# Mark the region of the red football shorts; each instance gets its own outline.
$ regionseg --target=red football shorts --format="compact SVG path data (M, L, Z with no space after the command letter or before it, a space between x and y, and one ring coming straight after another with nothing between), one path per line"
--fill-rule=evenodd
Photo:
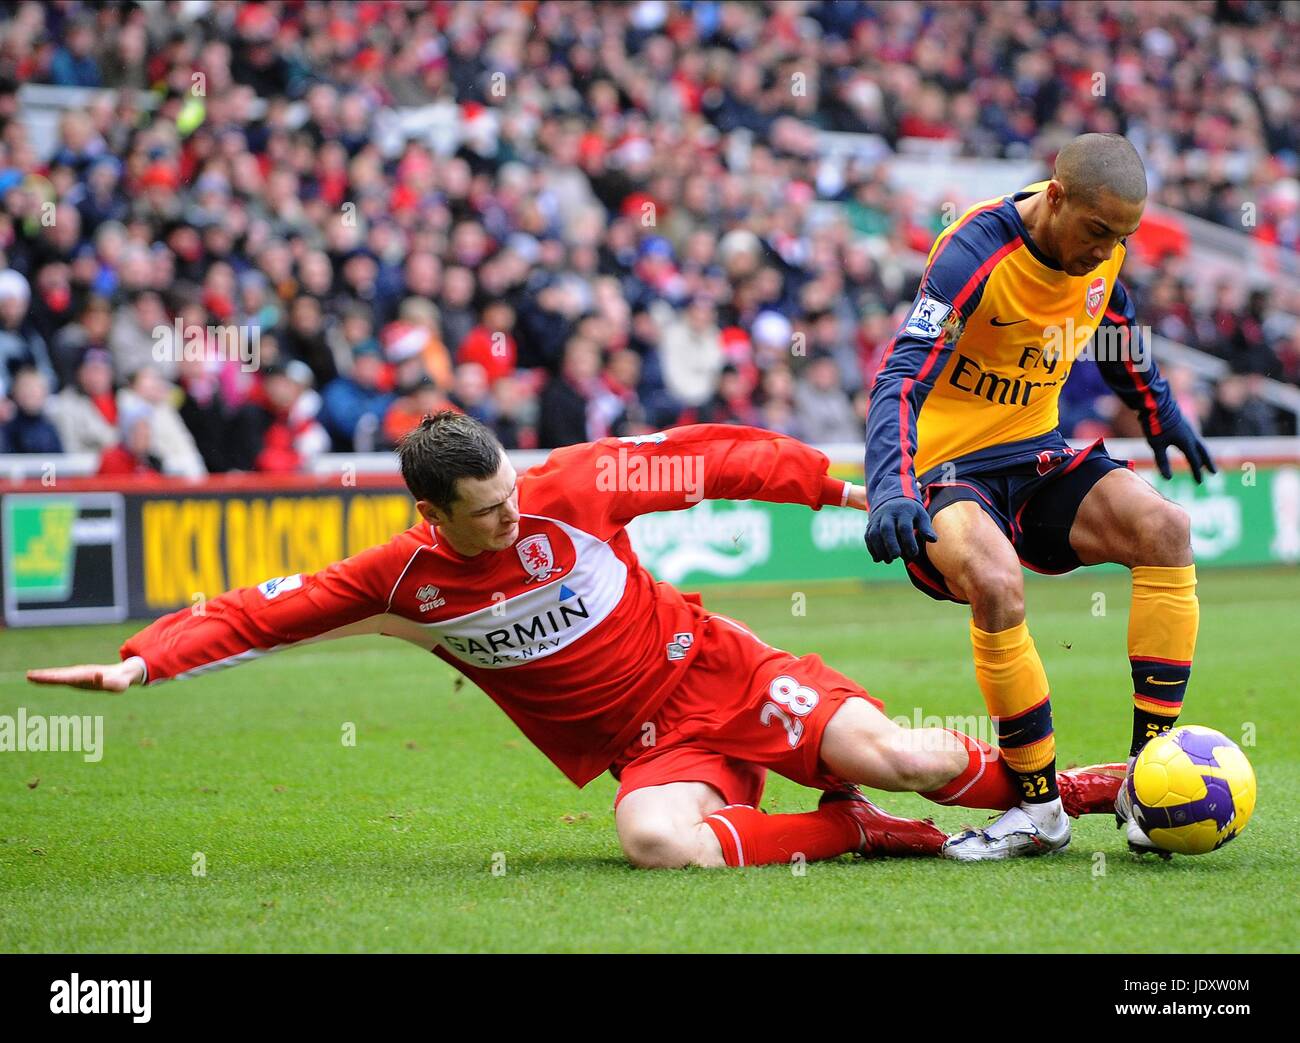
M728 804L759 805L768 768L800 784L826 790L845 783L822 766L819 755L825 727L846 698L865 698L882 710L884 705L855 682L825 665L817 654L799 657L766 644L740 623L712 613L704 618L696 639L701 645L682 682L610 768L621 784L614 805L635 789L682 781L701 781L714 787Z

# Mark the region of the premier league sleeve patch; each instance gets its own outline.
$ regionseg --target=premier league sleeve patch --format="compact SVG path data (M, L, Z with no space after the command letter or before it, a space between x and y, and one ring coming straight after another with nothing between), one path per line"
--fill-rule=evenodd
M904 332L926 338L935 338L939 336L948 317L952 311L952 306L923 293L915 304L905 327Z

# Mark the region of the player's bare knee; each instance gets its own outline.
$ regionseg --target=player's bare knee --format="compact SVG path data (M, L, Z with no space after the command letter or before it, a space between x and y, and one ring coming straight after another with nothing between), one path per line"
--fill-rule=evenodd
M1015 625L1023 618L1024 608L1023 579L1018 565L997 563L972 570L960 579L975 614L989 621L1006 625L983 626L982 629L1001 629Z
M681 868L692 863L694 858L689 831L681 829L673 823L663 820L651 820L630 825L620 831L620 840L626 857L634 867L646 869Z
M1179 505L1162 500L1159 505L1147 512L1137 524L1133 539L1134 565L1176 567L1189 564L1192 560L1190 517Z

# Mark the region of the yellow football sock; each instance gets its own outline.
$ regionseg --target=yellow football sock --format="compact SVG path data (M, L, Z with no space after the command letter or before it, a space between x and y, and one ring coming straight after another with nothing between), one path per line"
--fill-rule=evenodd
M1173 727L1181 711L1185 691L1190 675L1199 623L1199 604L1196 594L1195 565L1178 567L1139 566L1132 570L1132 594L1128 630L1128 649L1134 688L1134 722L1130 755L1136 755L1147 741Z
M1056 799L1058 795L1055 774L1055 751L1049 688L1043 667L1025 622L1006 630L991 633L976 627L972 621L971 632L976 678L990 713L997 721L1000 748L1007 765L1019 776L1023 796L1027 801L1037 803Z

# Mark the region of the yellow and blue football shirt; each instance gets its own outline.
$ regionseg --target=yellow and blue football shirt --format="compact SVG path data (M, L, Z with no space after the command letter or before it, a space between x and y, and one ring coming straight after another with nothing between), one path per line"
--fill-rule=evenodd
M921 499L917 476L949 462L978 462L983 466L1013 465L1066 445L1058 427L1058 399L1073 363L1105 326L1125 350L1095 353L1105 382L1140 416L1145 432L1156 435L1178 417L1177 407L1149 352L1127 343L1136 334L1134 305L1118 277L1126 249L1120 242L1106 261L1084 276L1069 276L1034 244L1014 203L1047 188L1044 180L1014 194L976 203L938 237L932 248L913 308L884 354L872 386L867 428L866 465L869 503L877 504L899 496Z

